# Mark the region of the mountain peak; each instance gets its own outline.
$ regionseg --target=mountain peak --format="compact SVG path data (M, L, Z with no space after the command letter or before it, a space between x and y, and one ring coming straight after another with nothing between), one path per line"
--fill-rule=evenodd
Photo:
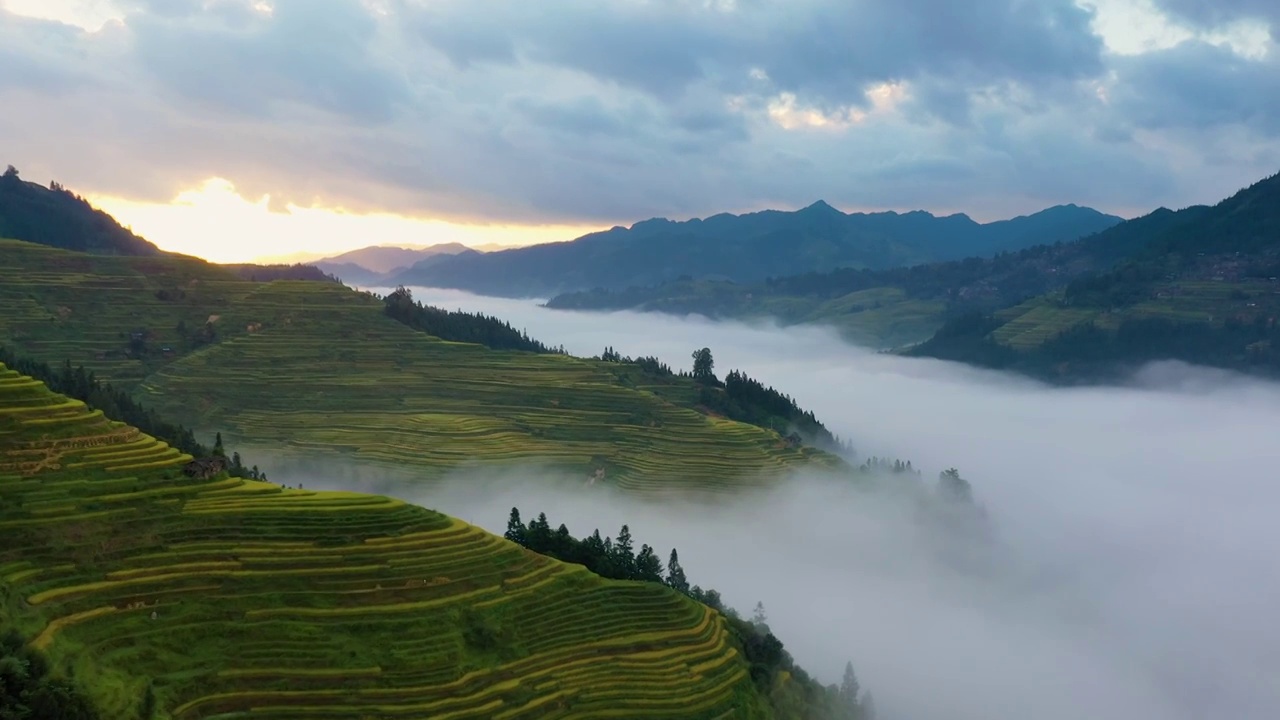
M820 199L800 211L802 212L828 212L842 214L839 210L829 204L824 200Z

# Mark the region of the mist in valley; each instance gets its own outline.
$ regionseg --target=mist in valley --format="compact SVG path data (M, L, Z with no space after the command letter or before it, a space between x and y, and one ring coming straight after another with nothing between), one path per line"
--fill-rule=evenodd
M980 542L941 531L895 493L873 492L816 478L796 477L774 489L718 502L651 502L578 482L552 482L531 471L480 476L464 472L444 484L406 485L370 479L298 478L308 486L383 491L452 514L501 534L513 505L529 520L541 511L580 537L597 528L611 536L627 522L637 543L653 544L663 558L675 546L691 582L720 590L726 603L747 615L763 601L770 625L800 665L826 682L837 682L846 661L852 660L864 687L873 692L882 717L915 720L1031 717L1041 719L1280 718L1280 571L1272 555L1280 540L1275 514L1280 386L1171 363L1147 367L1125 388L1063 389L946 363L881 355L853 348L823 329L762 327L633 313L577 314L547 310L534 304L415 287L415 299L447 308L490 313L576 355L596 355L609 345L625 356L654 355L676 368L689 368L693 349L711 347L719 376L736 368L791 395L864 456L910 459L931 486L939 471L954 465L969 482L989 519L991 536ZM288 468L267 465L273 480L292 482Z

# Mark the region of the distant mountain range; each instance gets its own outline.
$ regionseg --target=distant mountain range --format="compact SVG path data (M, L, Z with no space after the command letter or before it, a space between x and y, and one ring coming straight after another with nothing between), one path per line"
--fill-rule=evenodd
M800 274L751 283L686 279L649 287L569 293L553 298L547 305L562 309L595 310L631 309L730 318L772 318L787 324L814 323L832 325L857 342L882 348L918 344L910 353L1020 371L1062 383L1110 378L1150 360L1172 359L1265 374L1280 373L1280 174L1259 182L1212 207L1194 206L1176 212L1163 208L1074 242L1041 244L1012 253L883 270L849 269Z
M444 243L421 248L413 248L382 246L370 246L309 263L326 273L335 276L348 283L356 285L373 285L386 284L412 267L428 267L444 258L461 255L479 255L479 252L459 243Z
M769 210L741 215L723 214L680 222L664 219L653 219L584 236L572 241L531 246L484 254L463 254L419 264L388 279L394 283L463 289L484 294L514 297L546 297L564 292L597 288L614 289L657 284L683 277L753 283L769 277L848 267L877 269L1011 251L1039 243L1075 240L1119 223L1123 219L1074 205L1057 206L1028 216L982 224L962 214L939 217L923 211L846 214L821 201L795 212Z

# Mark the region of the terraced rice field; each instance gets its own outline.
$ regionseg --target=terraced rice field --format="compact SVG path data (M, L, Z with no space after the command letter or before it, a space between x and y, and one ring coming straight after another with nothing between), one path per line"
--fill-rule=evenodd
M188 458L0 366L0 624L19 628L87 689L106 717L133 718L150 684L163 718L296 718L743 717L762 705L719 614L659 585L610 581L538 555L454 519L384 497L282 489L274 484L223 478L192 480L180 471Z
M788 448L776 434L755 427L703 416L676 390L619 382L616 366L565 357L491 351L480 346L443 342L417 333L383 316L380 302L337 285L308 282L244 283L197 259L97 258L24 243L0 241L0 338L21 353L59 365L68 358L134 390L147 405L208 435L217 430L238 443L270 444L297 460L344 457L363 464L373 462L420 479L437 478L464 467L544 466L585 480L602 472L604 482L637 491L691 489L713 493L775 479L793 468L837 467L834 457ZM212 316L218 342L197 348L183 344L176 327L202 327ZM172 350L128 359L121 352L139 327L149 331L148 347Z
M149 405L204 427L220 427L228 437L292 448L299 454L345 449L352 458L406 467L422 477L437 477L456 469L534 463L585 479L602 469L605 481L635 490L691 487L728 490L745 482L762 482L800 466L820 464L820 455L786 448L778 435L750 425L711 418L642 389L625 387L601 364L567 357L491 351L480 346L440 342L381 323L368 325L357 340L336 346L325 332L297 321L293 325L226 342L165 367L144 384L141 397Z
M1248 323L1258 314L1273 316L1280 307L1280 293L1275 284L1261 280L1245 280L1229 282L1185 280L1157 285L1151 291L1153 297L1129 306L1108 311L1091 308L1072 308L1059 305L1057 296L1033 298L1019 305L998 311L994 316L1005 323L992 333L992 339L1019 350L1033 349L1075 326L1089 322L1104 330L1115 330L1126 320L1157 318L1180 323L1221 323L1229 317L1239 317Z
M1097 310L1089 309L1060 307L1037 297L1021 305L998 312L997 317L1008 321L991 335L999 343L1018 349L1030 349L1039 346L1077 325L1097 318L1100 314Z

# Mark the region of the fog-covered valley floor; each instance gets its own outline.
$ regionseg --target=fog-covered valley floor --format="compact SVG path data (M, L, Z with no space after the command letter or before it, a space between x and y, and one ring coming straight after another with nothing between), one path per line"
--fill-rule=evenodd
M935 362L866 353L818 329L775 329L644 314L577 314L549 311L529 302L482 298L446 291L414 288L415 298L438 306L490 313L576 355L598 355L607 344L624 355L654 355L675 367L688 368L695 348L711 347L719 376L737 368L791 395L862 454L910 459L930 482L942 468L957 466L988 513L995 537L978 562L957 564L942 537L900 501L801 477L766 495L747 496L718 506L644 503L600 488L560 488L516 472L508 477L466 477L432 488L389 487L372 480L355 489L385 491L502 532L513 504L529 518L541 510L580 537L597 527L609 536L627 522L637 542L655 545L663 559L674 545L692 582L716 589L745 615L762 600L772 628L801 665L827 682L835 682L849 659L885 717L916 720L1280 718L1280 566L1276 502L1280 499L1280 386L1170 364L1148 368L1127 388L1053 389L1021 379ZM308 475L307 488L345 484ZM288 468L273 468L272 479L289 481Z

